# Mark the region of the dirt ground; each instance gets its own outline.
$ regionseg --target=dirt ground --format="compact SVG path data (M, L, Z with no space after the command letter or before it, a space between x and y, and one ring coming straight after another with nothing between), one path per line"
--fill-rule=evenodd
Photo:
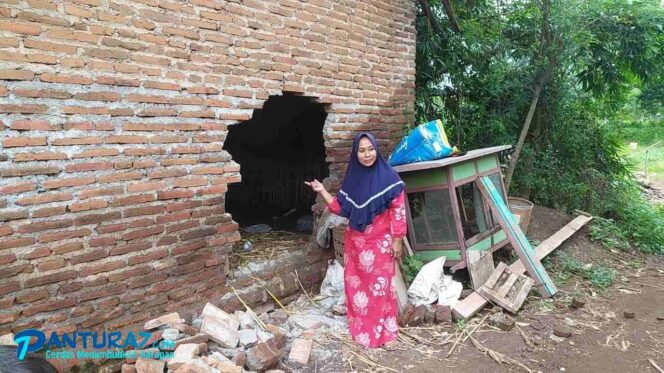
M518 371L551 372L658 372L648 359L664 369L664 258L608 250L589 240L588 227L584 227L545 260L545 265L560 291L552 300L544 300L532 291L521 310L514 316L518 327L505 332L481 320L491 312L491 307L487 307L470 321L403 329L395 350L387 351L381 349L370 351L358 349L347 338L330 335L319 347L330 353L314 355L310 364L304 371L329 372L487 372L514 372ZM535 243L550 236L574 217L550 209L535 207L528 236ZM564 260L573 260L584 265L598 265L615 269L616 275L613 284L604 289L591 285L589 281L560 269ZM470 331L479 348L469 339L458 343L451 354L447 356L464 327ZM570 338L555 337L552 331L555 326L564 326L573 332ZM586 305L579 309L570 308L571 297L584 300ZM636 313L631 319L625 317L625 311Z

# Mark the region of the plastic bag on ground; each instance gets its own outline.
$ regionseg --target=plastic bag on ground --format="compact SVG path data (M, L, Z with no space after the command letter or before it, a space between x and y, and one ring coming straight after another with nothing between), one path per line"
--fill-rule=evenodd
M407 292L410 303L416 306L433 304L438 298L439 288L439 284L443 282L444 273L443 270L446 257L442 256L424 265L420 270L411 284Z
M348 219L335 214L329 211L330 210L326 207L323 212L320 218L316 234L316 241L319 246L323 248L329 248L332 234L331 229L337 226L348 223Z
M388 162L392 166L439 159L446 157L452 154L454 150L450 145L441 120L435 120L418 126L396 146L389 158Z
M344 267L336 260L330 260L325 277L322 282L320 291L320 295L336 299L335 304L345 304L344 277Z
M448 306L452 307L458 302L462 292L463 286L460 282L453 280L451 276L444 275L442 281L438 285L438 305Z

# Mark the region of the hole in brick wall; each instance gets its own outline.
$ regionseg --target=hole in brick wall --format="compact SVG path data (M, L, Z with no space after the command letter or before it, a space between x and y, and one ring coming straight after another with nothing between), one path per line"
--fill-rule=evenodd
M241 226L260 224L266 224L277 230L295 230L298 218L300 226L312 217L311 207L315 201L315 194L304 184L305 180L317 179L321 180L329 175L329 170L325 158L325 149L323 135L323 126L327 115L323 104L317 103L310 97L285 94L281 96L271 96L265 103L262 109L255 110L251 119L229 127L229 131L224 147L241 166L242 182L230 185L226 195L225 208Z

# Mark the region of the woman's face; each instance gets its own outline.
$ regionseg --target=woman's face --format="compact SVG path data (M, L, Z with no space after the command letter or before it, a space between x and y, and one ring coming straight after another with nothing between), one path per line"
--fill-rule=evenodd
M362 137L359 142L358 151L357 156L359 161L363 166L368 167L372 166L376 160L376 150L370 140L366 137Z

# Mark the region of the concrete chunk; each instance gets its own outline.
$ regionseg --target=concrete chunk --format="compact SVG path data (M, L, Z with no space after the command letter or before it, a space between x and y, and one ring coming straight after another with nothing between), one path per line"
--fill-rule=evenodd
M209 335L214 342L218 343L223 347L232 348L236 347L239 341L239 337L238 330L240 323L236 317L225 312L210 303L207 303L203 310L202 316L203 320L201 327L201 332Z
M239 344L242 346L250 345L255 343L258 341L258 337L256 331L253 329L243 329L239 331Z
M137 373L163 373L165 365L165 361L139 358L136 363L135 368Z
M247 357L246 366L250 369L256 371L264 371L277 365L281 356L282 350L272 348L268 343L262 342L247 351Z
M205 362L209 366L218 370L222 373L243 373L243 368L229 361L221 361L211 357L202 357L201 360Z
M178 366L179 367L173 371L176 373L215 373L218 371L206 364L203 360L199 359L195 359L190 361L189 361Z
M194 357L201 353L201 344L196 344L190 343L180 345L176 348L172 359L168 363L168 368L171 370L175 370L184 364L193 361Z
M144 324L144 330L148 330L155 329L163 325L170 323L174 323L180 321L180 315L176 312L164 315L157 318L149 321Z
M0 336L0 345L17 346L17 345L14 341L14 337L13 333L8 333L10 334L7 334Z
M134 364L123 364L121 368L121 373L137 373L137 371Z
M206 334L200 333L193 336L180 339L176 341L174 345L174 349L178 347L179 345L184 344L192 343L196 344L203 343L207 343L210 338L208 334Z
M293 342L290 353L288 358L290 362L291 361L305 365L309 364L308 363L311 351L313 345L313 341L305 339L299 338Z
M179 323L171 323L167 324L168 328L176 329L177 330L183 333L191 336L195 335L199 333L199 329L196 328L187 324L177 322Z

